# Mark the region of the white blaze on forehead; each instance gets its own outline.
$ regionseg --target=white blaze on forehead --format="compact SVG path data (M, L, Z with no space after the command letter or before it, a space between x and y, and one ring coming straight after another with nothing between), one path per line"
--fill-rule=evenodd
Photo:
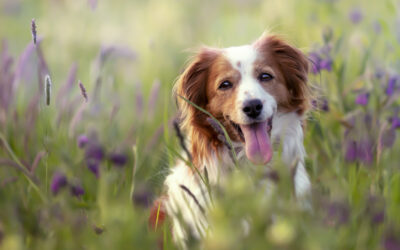
M257 52L252 46L248 45L243 45L245 46L232 47L225 49L225 55L235 70L236 69L240 74L241 79L239 83L238 90L239 101L246 101L243 99L251 99L258 98L258 94L263 91L261 86L258 83L257 79L255 79L253 71L254 71L254 63L257 57Z
M234 69L236 69L240 74L241 79L238 85L237 90L236 109L235 122L245 124L251 122L242 110L245 102L252 99L259 99L263 104L262 112L259 118L264 120L270 117L276 109L277 104L272 95L265 91L257 78L254 74L254 64L257 58L258 54L257 50L253 47L249 45L233 47L224 49L224 54Z
M253 65L257 57L257 53L256 51L252 46L248 45L243 45L245 46L231 47L224 49L224 54L235 69L239 71L242 74L252 74Z

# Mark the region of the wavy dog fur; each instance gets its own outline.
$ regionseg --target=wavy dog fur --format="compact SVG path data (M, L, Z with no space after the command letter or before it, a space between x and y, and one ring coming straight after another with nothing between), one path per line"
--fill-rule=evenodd
M289 167L295 164L294 182L295 194L299 197L303 197L310 191L310 182L304 166L305 151L303 144L303 119L310 106L310 88L307 82L309 66L308 60L301 51L275 36L264 35L250 45L218 49L206 47L200 49L188 65L177 81L174 90L180 114L180 126L187 136L187 140L194 165L201 174L207 172L211 186L217 186L234 164L227 144L218 138L218 132L208 120L208 116L181 98L185 98L211 113L226 129L241 162L249 160L253 163L267 165L271 158L262 154L272 154L272 142L279 141L282 149L282 160ZM165 196L155 203L161 211L171 217L173 226L173 236L178 245L185 249L185 241L189 232L200 239L208 231L207 214L210 204L207 188L194 171L183 162L179 161L165 180Z

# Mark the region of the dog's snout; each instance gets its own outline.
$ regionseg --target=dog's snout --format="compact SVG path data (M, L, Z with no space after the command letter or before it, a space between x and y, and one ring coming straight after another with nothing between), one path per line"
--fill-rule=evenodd
M242 110L248 117L253 118L253 119L258 117L262 111L263 105L260 99L253 99L245 102Z

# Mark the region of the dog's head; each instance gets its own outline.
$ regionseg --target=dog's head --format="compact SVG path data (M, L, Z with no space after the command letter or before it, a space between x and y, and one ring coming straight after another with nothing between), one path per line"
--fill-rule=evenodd
M214 130L207 120L207 115L179 97L184 97L209 112L223 124L232 140L244 143L248 159L256 164L264 164L270 161L272 154L270 135L273 115L277 112L298 112L301 116L309 107L309 89L307 85L308 60L299 50L291 46L274 36L263 36L250 45L220 49L214 48L205 48L201 49L178 80L175 89L181 114L183 128L188 131L191 141L192 151L195 161L200 157L207 157L211 150L216 150L222 145Z

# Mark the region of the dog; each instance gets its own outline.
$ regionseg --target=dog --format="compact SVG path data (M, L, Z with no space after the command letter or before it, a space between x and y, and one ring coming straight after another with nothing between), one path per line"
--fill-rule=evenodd
M257 165L266 165L272 160L275 145L279 142L282 160L288 167L295 165L293 178L296 198L303 198L310 192L311 184L304 165L305 150L303 144L303 121L311 103L311 89L307 82L309 62L306 56L299 50L276 36L264 34L252 44L226 48L203 47L194 57L177 81L174 88L180 114L180 126L186 133L191 157L192 167L182 160L174 166L165 181L165 195L155 202L150 215L150 225L160 224L167 214L172 220L172 230L174 241L184 249L189 233L197 238L203 237L208 229L207 210L210 203L206 185L201 179L201 175L206 175L211 187L219 184L235 164L232 154L232 146L237 154L239 162L248 161ZM231 139L230 145L222 135L218 123L210 118L210 114L222 125Z

